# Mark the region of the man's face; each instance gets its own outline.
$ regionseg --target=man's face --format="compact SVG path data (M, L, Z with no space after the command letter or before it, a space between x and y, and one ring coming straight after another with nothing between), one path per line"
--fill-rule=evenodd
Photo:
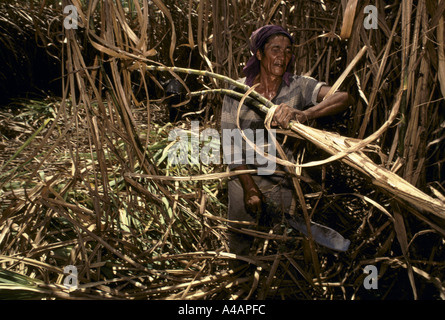
M283 35L272 36L272 37L266 44L264 50L264 54L261 53L259 49L257 52L257 57L260 61L261 67L262 72L266 72L268 74L282 77L286 71L288 63L289 63L292 57L292 50L291 43L288 37Z

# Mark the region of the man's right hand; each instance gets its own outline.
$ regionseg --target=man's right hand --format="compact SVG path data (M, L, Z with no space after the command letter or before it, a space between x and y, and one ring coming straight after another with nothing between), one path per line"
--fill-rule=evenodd
M265 199L262 193L255 182L250 174L242 174L238 176L244 192L244 203L246 211L250 214L257 215L261 213L262 209L262 204ZM233 170L245 170L249 168L245 165L241 165Z
M264 199L263 195L259 189L256 186L244 191L244 201L246 209L247 212L251 214L257 215L261 213L262 209L262 204L264 200Z

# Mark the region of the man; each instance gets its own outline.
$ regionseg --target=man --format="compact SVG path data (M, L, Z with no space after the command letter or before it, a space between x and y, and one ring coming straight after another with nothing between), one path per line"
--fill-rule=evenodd
M250 86L258 85L255 90L278 106L273 116L272 125L288 128L290 120L296 120L303 123L313 119L333 115L343 111L349 106L351 102L349 94L345 92L337 92L324 99L330 88L324 83L309 77L298 76L291 73L292 65L295 58L292 53L293 40L289 33L282 26L266 25L252 33L250 50L253 54L243 71L246 77L238 81ZM289 211L293 195L293 190L289 176L277 173L272 175L261 175L241 174L229 180L228 187L229 204L227 217L231 220L257 222L260 215L261 220L274 220ZM239 123L241 130L249 129L253 130L264 129L264 116L254 108L244 105L240 109ZM237 112L239 102L226 95L223 103L221 125L221 130L237 130ZM229 243L230 251L239 255L248 255L252 242L252 238L236 232L229 232ZM259 168L258 164L251 164L246 158L244 149L241 163L228 163L230 170L241 170ZM292 160L292 146L284 145L283 150Z

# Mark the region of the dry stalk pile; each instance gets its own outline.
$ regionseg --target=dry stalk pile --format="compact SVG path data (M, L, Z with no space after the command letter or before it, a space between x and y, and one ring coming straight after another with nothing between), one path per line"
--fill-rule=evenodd
M158 299L380 299L445 298L444 271L445 202L443 180L443 144L445 116L441 110L445 93L443 13L445 1L397 1L389 6L382 1L235 1L122 1L62 1L62 5L50 2L34 15L54 13L50 35L56 24L63 37L57 45L63 67L61 81L63 98L50 104L56 111L41 118L16 140L23 143L13 148L4 133L0 147L11 152L0 161L0 293L14 291L25 297ZM222 164L174 166L167 162L167 153L174 143L168 139L169 132L178 127L193 135L189 119L198 119L203 128L217 128L222 93L227 93L228 79L238 79L249 56L248 39L254 29L268 23L283 24L297 39L295 73L312 76L349 92L357 99L349 111L329 125L321 121L312 128L294 122L288 134L302 137L308 154L300 159L311 178L300 177L306 208L312 220L331 226L351 240L349 252L337 253L316 245L284 224L274 230L242 230L257 237L256 255L244 259L256 267L251 275L228 269L227 261L235 257L227 251L225 182L229 175ZM181 105L196 108L190 117L172 124L161 117L166 107L163 83L174 77L186 87ZM371 264L379 268L379 291L363 289L363 266ZM70 292L63 287L63 267L74 264L78 271L79 289ZM368 3L378 8L378 29L364 29L365 7ZM78 29L63 28L65 5L74 5L78 13ZM0 122L12 132L18 132L19 120L1 113ZM271 104L252 93L255 104L266 111ZM322 161L332 155L337 161ZM32 6L23 0L23 9Z

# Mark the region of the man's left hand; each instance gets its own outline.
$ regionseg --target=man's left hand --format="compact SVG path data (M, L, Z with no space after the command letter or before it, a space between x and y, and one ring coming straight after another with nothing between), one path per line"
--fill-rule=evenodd
M290 121L295 120L300 121L298 122L303 122L307 121L307 118L305 112L300 110L295 109L283 103L278 106L274 114L273 119L271 123L274 126L279 125L286 130L289 126Z

